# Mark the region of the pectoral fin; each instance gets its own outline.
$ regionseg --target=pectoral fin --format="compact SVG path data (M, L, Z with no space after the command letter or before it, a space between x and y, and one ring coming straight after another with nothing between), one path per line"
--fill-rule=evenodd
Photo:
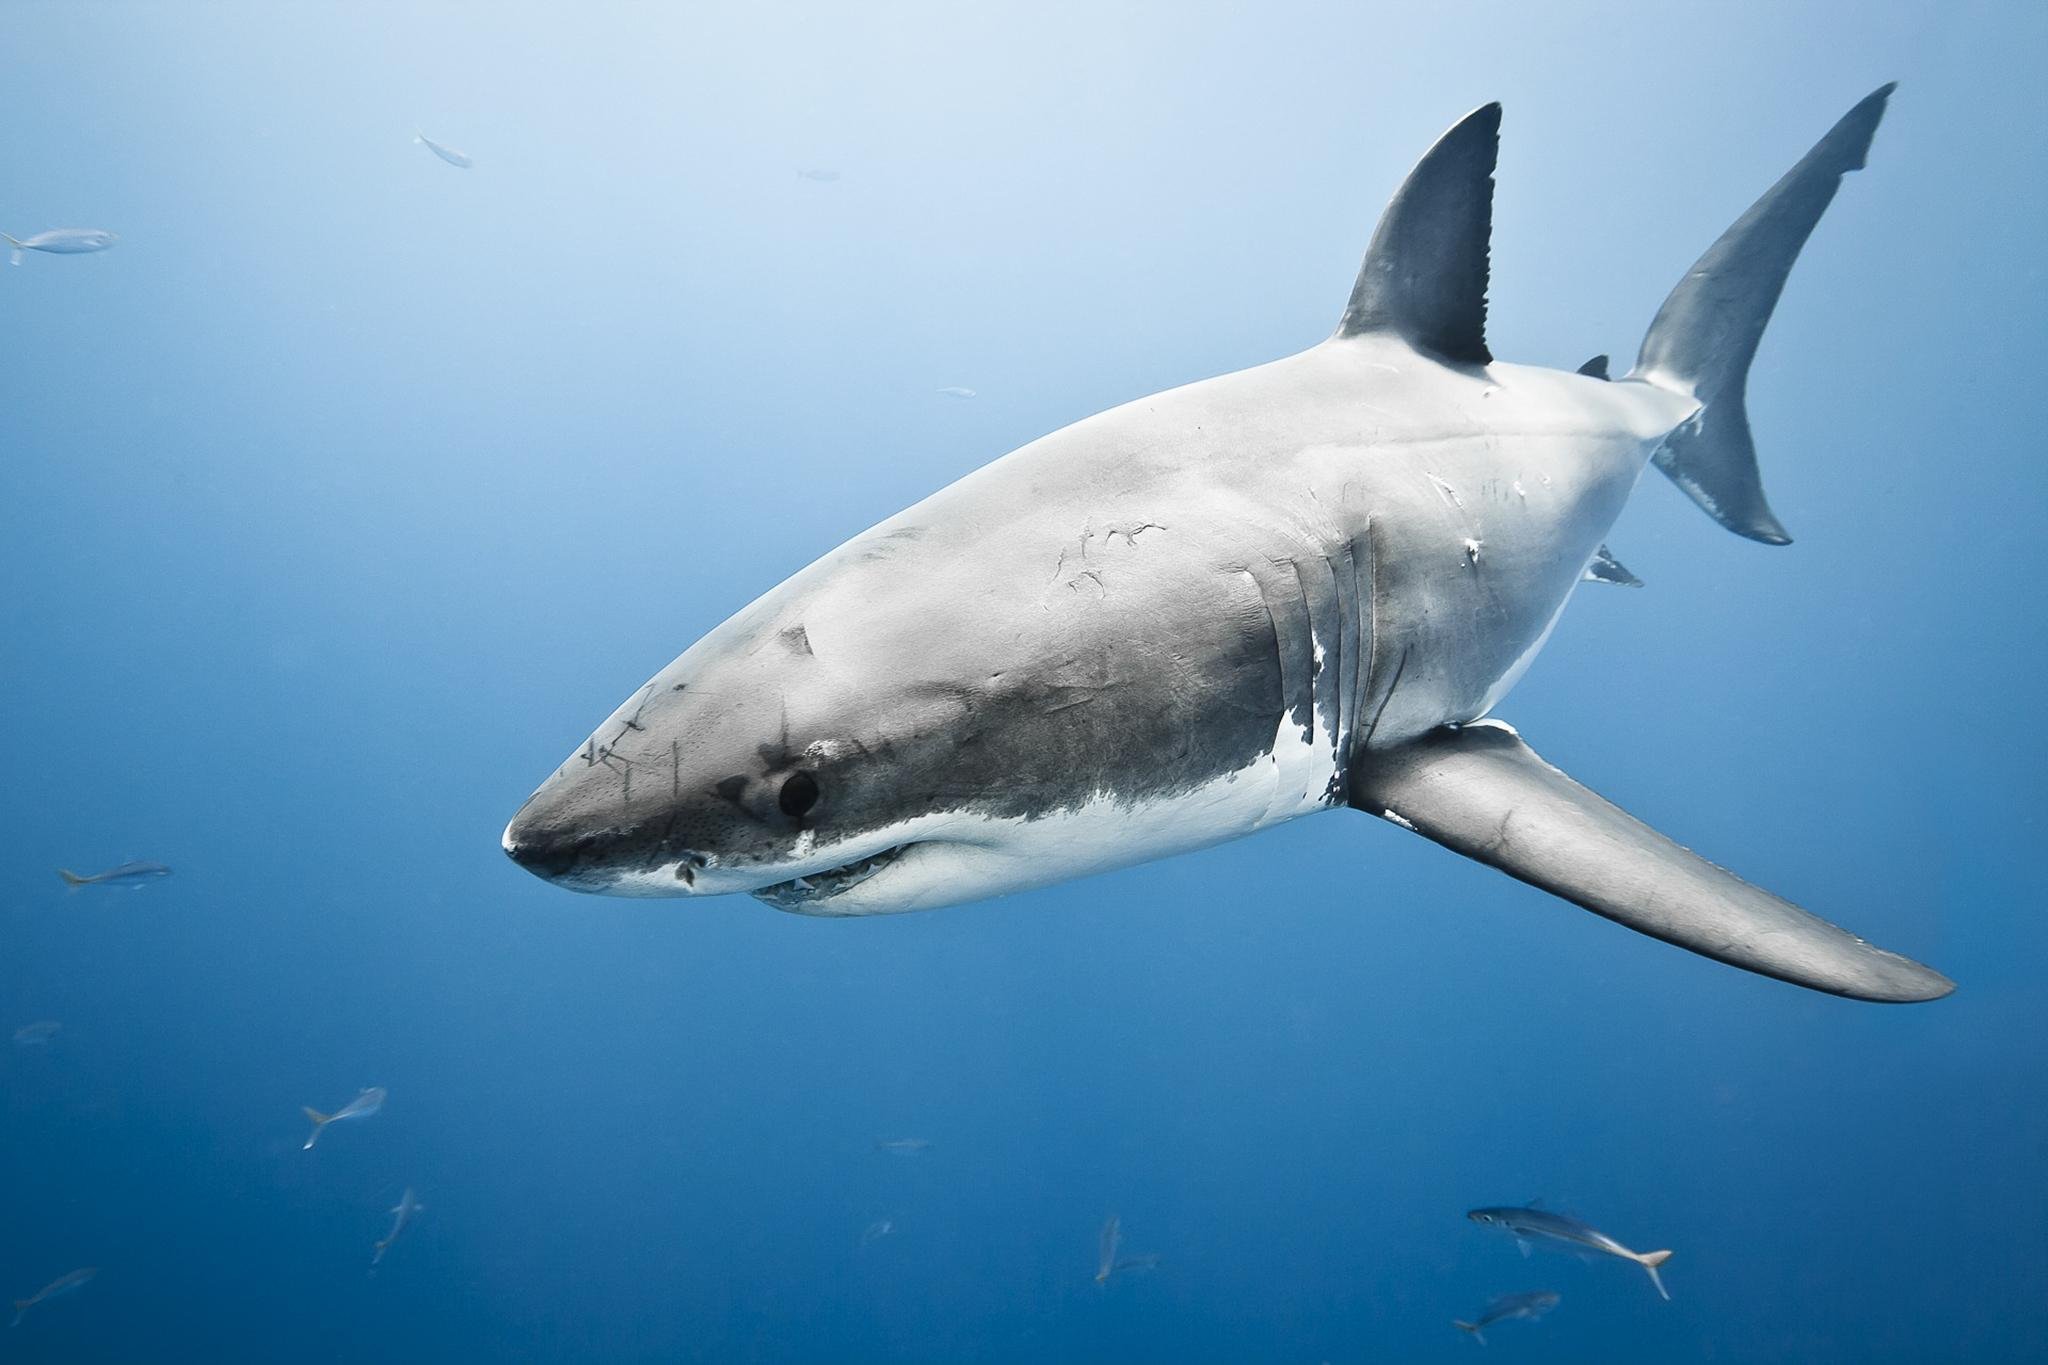
M1394 821L1454 850L1648 935L1739 967L1820 991L1871 1001L1902 1002L1937 999L1954 989L1951 980L1916 962L1876 947L1707 861L1648 827L1543 761L1512 729L1496 721L1438 730L1398 749L1375 755L1353 775L1351 804Z

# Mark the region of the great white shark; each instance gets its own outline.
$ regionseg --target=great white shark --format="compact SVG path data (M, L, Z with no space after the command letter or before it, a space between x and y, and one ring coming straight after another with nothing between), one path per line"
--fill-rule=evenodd
M1847 172L1861 168L1892 87L1860 101L1687 272L1655 317L1632 370L1610 381L1603 358L1572 372L1497 362L1484 339L1499 105L1473 111L1429 149L1385 210L1335 334L1292 357L1140 399L1073 424L998 459L830 552L711 631L626 700L527 801L504 832L504 849L526 869L575 891L634 896L750 894L784 911L847 917L930 908L1033 888L1210 845L1316 812L1347 806L1373 814L1642 932L1731 964L1815 989L1879 1002L1935 999L1953 988L1940 973L1874 946L1699 857L1551 767L1492 712L1530 665L1581 579L1631 580L1602 544L1645 467L1653 462L1724 527L1767 544L1789 540L1763 495L1744 405L1745 376L1792 263Z

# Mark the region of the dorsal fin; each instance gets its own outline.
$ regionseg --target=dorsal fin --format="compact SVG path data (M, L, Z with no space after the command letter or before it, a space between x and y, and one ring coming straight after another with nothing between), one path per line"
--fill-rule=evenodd
M1575 372L1580 375L1604 381L1610 379L1609 356L1604 353L1593 357L1581 365Z
M1336 335L1347 338L1370 332L1390 332L1450 362L1483 365L1493 360L1484 338L1493 188L1501 107L1493 102L1466 116L1439 139L1405 180L1379 222Z

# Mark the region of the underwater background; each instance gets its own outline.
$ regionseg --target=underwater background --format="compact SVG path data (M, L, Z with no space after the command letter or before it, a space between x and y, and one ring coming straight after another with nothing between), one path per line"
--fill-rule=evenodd
M2016 1361L2048 1359L2048 918L2043 908L2041 323L2048 7L1991 5L275 5L11 4L0 18L0 229L108 228L114 249L0 267L0 802L0 1026L62 1025L0 1046L0 1292L21 1299L78 1266L98 1277L0 1331L0 1359L28 1361L1459 1361L1482 1349L1450 1326L1502 1292L1559 1292L1546 1320L1489 1328L1490 1353L1526 1361ZM1797 543L1773 550L1729 536L1651 474L1609 539L1644 590L1585 589L1501 715L1580 780L1715 860L1957 980L1948 1001L1881 1008L1795 990L1641 938L1361 814L1336 812L1199 854L968 908L846 923L781 915L746 898L642 903L567 895L508 863L498 833L520 801L620 698L726 615L845 538L1008 449L1104 406L1310 346L1333 327L1380 207L1433 137L1477 103L1504 101L1490 335L1500 357L1567 368L1602 350L1625 362L1680 272L1852 103L1898 78L1887 120L1794 271L1748 390L1768 490ZM1673 1247L1666 1304L1632 1265L1517 1252L1463 1212L1542 1197L1640 1249ZM302 1104L332 1111L365 1086L389 1087L384 1110L303 1150ZM1158 1269L1094 1283L1097 1230L1109 1214ZM136 891L58 881L131 858L176 869ZM426 1207L370 1273L405 1188ZM469 154L470 170L430 156L415 131Z

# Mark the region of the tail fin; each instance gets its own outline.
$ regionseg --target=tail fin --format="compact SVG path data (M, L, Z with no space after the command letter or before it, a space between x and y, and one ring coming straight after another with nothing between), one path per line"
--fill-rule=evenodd
M1701 407L1668 437L1654 463L1708 513L1730 531L1771 545L1791 541L1763 494L1746 411L1744 388L1756 347L1799 251L1837 191L1842 174L1864 167L1867 150L1895 84L1887 84L1862 100L1699 259L1666 300L1652 324L1630 376L1697 399Z
M10 235L0 231L0 235L12 249L10 256L10 264L17 266L22 262L25 245L21 240L14 238Z
M1661 1250L1641 1254L1637 1259L1646 1270L1663 1299L1669 1301L1671 1297L1658 1272L1658 1268L1671 1258L1673 1253L1669 1250Z
M1460 1330L1470 1334L1482 1346L1487 1344L1482 1331L1478 1325L1461 1320L1454 1320L1453 1325Z
M312 1150L318 1137L326 1124L331 1121L331 1115L324 1114L308 1106L302 1106L303 1113L313 1125L312 1130L301 1150Z
M75 888L87 885L90 879L66 869L61 868L56 871L67 887Z
M13 1301L14 1315L9 1327L19 1327L28 1309L34 1305L34 1299Z

